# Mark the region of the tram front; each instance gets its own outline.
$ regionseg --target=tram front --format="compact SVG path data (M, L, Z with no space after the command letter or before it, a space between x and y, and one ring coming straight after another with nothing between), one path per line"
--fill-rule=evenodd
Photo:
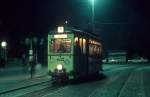
M63 27L58 27L58 30L53 33L50 33L48 36L48 69L49 73L52 77L52 78L56 80L60 80L62 81L68 79L69 73L70 75L73 68L73 34L65 32Z

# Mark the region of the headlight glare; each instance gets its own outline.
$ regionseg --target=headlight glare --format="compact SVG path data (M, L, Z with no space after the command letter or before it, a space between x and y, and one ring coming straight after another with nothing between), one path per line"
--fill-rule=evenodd
M57 67L58 70L62 70L63 69L63 65L62 64L58 64Z

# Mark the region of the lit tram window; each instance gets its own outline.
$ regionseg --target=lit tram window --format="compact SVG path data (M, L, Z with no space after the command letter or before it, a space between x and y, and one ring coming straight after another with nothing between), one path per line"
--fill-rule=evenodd
M92 39L91 43L94 44L94 41Z
M67 38L67 34L63 34L59 35L56 34L55 36L54 34L54 38Z
M94 54L93 50L94 48L93 44L89 44L89 54L92 55Z
M94 44L97 42L93 41L93 45Z
M86 39L83 39L83 54L87 53L86 52Z
M96 54L97 52L97 48L95 44L93 47L93 53Z
M102 54L103 50L102 52L102 47L100 46L99 53Z
M82 47L82 39L81 37L79 41L81 42L79 42L80 44L81 49Z
M78 42L78 37L75 37L74 40L74 42Z
M92 40L89 40L89 43L92 43Z

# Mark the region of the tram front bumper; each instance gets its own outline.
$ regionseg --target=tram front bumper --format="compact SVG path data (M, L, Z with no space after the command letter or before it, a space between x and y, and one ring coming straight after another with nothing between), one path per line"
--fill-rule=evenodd
M64 70L55 70L55 71L51 73L52 77L52 80L66 80L68 77L67 72Z

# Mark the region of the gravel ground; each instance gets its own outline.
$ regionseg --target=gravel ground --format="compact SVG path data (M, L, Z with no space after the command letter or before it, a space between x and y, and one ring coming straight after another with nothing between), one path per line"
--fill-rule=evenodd
M136 69L138 70L133 70L135 71L131 73L133 74L131 74L121 90L118 96L119 97L146 97L145 94L143 80L143 73L142 69Z
M143 71L143 79L145 92L146 94L145 93L146 97L150 97L150 66L148 67L143 69L144 73Z
M11 97L15 97L14 95L18 96L14 93L17 93L20 97L22 92L23 97L34 97L32 96L36 95L36 97L150 97L150 76L149 78L150 72L150 66L142 66L138 65L132 66L126 65L124 66L117 66L113 67L113 66L108 66L106 69L105 68L103 73L107 76L107 78L102 80L98 80L90 82L80 83L66 85L56 89L52 90L49 88L43 88L47 85L41 86L39 84L39 87L37 86L31 88L27 90L26 89L22 91L17 91L12 94L8 95ZM0 95L0 97L7 97L9 96L4 96ZM33 90L37 90L37 92L35 91ZM28 93L28 95L25 94ZM111 67L113 68L112 70Z
M68 86L57 91L53 93L49 93L49 94L42 97L117 97L115 96L109 96L112 95L116 95L117 91L121 88L117 86L121 86L124 82L125 78L126 80L129 74L131 70L132 72L132 69L130 69L126 71L126 69L123 70L119 69L121 70L110 72L109 75L110 77L108 79L101 81L92 82L83 84L73 85ZM119 79L124 79L122 80Z

